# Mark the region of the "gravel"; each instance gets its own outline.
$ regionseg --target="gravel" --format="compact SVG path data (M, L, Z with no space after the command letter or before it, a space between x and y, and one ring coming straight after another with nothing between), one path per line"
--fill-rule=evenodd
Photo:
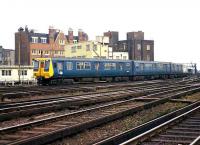
M165 104L154 107L150 109L144 110L135 114L131 116L126 117L122 119L119 119L115 121L109 123L105 125L100 126L93 129L87 130L76 135L69 137L67 137L62 140L57 141L49 145L77 145L75 144L80 145L91 144L95 142L111 136L115 135L132 128L144 123L157 117L161 116L170 112L178 109L181 108L187 104L181 103L165 103Z

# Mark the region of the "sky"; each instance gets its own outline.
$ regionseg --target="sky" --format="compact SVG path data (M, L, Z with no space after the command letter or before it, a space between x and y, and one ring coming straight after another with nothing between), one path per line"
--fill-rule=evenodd
M200 48L199 44L200 24L200 0L0 0L0 45L7 49L14 49L14 34L20 26L25 27L25 25L39 33L48 33L49 26L52 26L63 31L67 34L68 29L72 28L76 35L79 28L83 29L88 35L90 40L94 40L96 35L103 35L103 33L109 30L114 31L118 31L120 40L126 39L126 32L137 31L142 30L145 34L145 39L150 40L154 40L155 61L162 61L184 63L189 63L194 62L198 64L198 68L200 69L200 54L199 56Z

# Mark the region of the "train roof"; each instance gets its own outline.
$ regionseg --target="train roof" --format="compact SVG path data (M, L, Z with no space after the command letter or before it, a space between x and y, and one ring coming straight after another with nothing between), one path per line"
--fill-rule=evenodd
M77 60L84 61L103 61L118 62L130 62L133 60L121 60L107 59L102 59L88 58L59 58L55 57L53 58L49 58L50 59L55 60L66 60L79 61ZM44 58L37 58L38 59L44 59ZM48 58L47 58L46 57L45 60L46 58L47 60Z
M51 58L35 58L38 59L47 59L58 60L62 60L67 61L65 60L79 61L77 60L82 61L103 61L107 62L105 61L109 62L107 61L112 62L132 62L132 61L140 63L154 63L154 64L156 63L169 64L169 63L183 65L180 63L166 62L153 61L149 61L135 60L127 60L113 59L107 59L93 58L64 58L55 57Z

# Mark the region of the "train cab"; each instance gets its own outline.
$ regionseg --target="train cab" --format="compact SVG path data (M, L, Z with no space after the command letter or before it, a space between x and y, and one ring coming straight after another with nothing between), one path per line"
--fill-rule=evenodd
M52 62L51 58L37 58L33 60L34 70L33 69L34 73L34 77L39 81L47 80L51 78L52 76L53 78L53 69Z

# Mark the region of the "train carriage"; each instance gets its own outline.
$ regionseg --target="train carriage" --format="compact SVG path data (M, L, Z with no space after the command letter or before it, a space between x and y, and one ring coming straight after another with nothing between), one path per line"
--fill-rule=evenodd
M156 75L154 76L159 75L166 75L170 74L170 63L166 62L162 62L146 61L134 61L133 66L133 73L134 71L133 75L136 76L147 76L152 75L150 76Z
M40 81L46 81L60 79L69 79L78 80L84 78L110 78L114 79L117 77L128 77L132 75L132 68L131 70L132 61L114 60L86 59L77 59L57 58L40 58L34 60L34 74L38 79Z
M183 72L183 68L182 64L179 64L167 62L142 61L126 60L115 60L93 59L82 59L62 58L39 58L34 60L34 75L40 83L49 83L54 80L61 81L69 79L77 81L85 79L95 80L96 78L99 80L107 80L105 81L135 79L135 77L146 78L160 78L171 77L171 76L175 77L184 75Z

